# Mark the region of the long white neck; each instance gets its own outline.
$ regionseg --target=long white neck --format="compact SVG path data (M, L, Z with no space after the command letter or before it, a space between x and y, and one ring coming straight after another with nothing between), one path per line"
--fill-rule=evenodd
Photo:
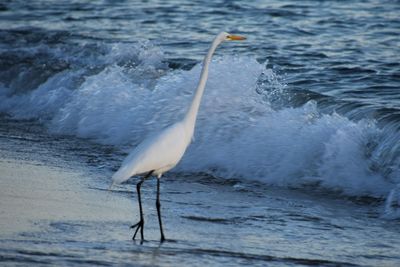
M202 96L203 95L208 76L209 69L209 65L211 61L212 56L214 52L217 47L221 42L217 37L213 42L207 54L204 59L203 64L202 72L201 73L200 80L189 109L183 121L184 121L186 127L192 136L193 133L199 108Z

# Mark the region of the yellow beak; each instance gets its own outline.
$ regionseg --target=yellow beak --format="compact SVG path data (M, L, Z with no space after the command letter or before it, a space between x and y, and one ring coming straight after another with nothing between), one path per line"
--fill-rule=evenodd
M245 40L246 38L242 36L236 35L229 35L227 38L227 40L236 41L241 40Z

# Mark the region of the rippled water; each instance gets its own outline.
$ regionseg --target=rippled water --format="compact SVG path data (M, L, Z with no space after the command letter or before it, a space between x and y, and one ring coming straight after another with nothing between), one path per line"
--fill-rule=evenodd
M45 166L54 166L60 173L60 181L72 168L77 186L61 183L65 188L87 198L59 209L68 211L64 219L41 213L29 221L40 230L27 230L5 237L11 227L4 223L0 259L7 262L69 264L128 264L134 261L141 265L265 264L288 265L362 265L395 266L399 264L400 148L399 142L400 118L400 6L398 1L371 1L364 1L180 1L7 1L0 3L0 97L2 154L3 174L19 176L10 171L20 160L40 173L54 173ZM147 134L168 125L185 112L201 71L201 61L213 37L221 30L246 35L247 42L222 44L217 50L199 115L194 142L177 168L163 180L163 194L167 233L175 241L158 247L158 232L151 198L155 184L149 182L146 191L150 216L146 230L151 241L142 246L130 242L126 225L130 225L138 212L131 202L136 197L129 185L116 190L111 201L104 190L112 173L117 169L125 154ZM109 219L103 218L104 211L94 203L97 197L110 205L120 205L122 214L112 212ZM85 203L88 210L94 209L92 216L77 219L76 208ZM10 197L4 191L5 201L19 203L28 189ZM54 199L69 199L62 189L54 185ZM3 189L13 185L3 178ZM5 214L11 211L3 204ZM89 183L81 177L91 177Z

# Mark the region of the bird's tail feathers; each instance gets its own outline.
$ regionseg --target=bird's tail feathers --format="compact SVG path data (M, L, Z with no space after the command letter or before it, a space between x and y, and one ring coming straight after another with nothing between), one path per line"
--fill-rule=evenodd
M128 168L120 168L112 177L112 185L119 184L124 182L129 179L132 175L132 171Z

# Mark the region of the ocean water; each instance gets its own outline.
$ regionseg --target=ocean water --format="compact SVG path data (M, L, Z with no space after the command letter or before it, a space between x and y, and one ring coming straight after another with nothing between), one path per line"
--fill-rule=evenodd
M196 87L202 66L201 61L215 35L222 30L248 37L245 42L224 43L218 48L211 65L209 78L197 121L195 136L182 161L163 181L162 195L167 236L175 240L159 247L156 220L153 214L146 229L150 241L142 245L131 242L128 227L137 218L135 180L111 193L124 204L133 221L127 222L116 215L112 223L98 222L101 229L93 228L93 217L78 222L68 219L35 219L43 231L14 234L1 246L0 259L7 263L69 264L129 264L132 259L138 265L240 265L322 265L396 266L400 264L400 54L400 3L395 1L151 1L7 1L0 3L0 102L2 157L54 166L62 170L78 168L91 181L76 179L81 195L95 189L95 196L107 202L109 178L119 166L125 155L149 133L162 129L184 115ZM149 181L145 194L154 194L154 181ZM35 243L34 251L26 251L22 247Z

